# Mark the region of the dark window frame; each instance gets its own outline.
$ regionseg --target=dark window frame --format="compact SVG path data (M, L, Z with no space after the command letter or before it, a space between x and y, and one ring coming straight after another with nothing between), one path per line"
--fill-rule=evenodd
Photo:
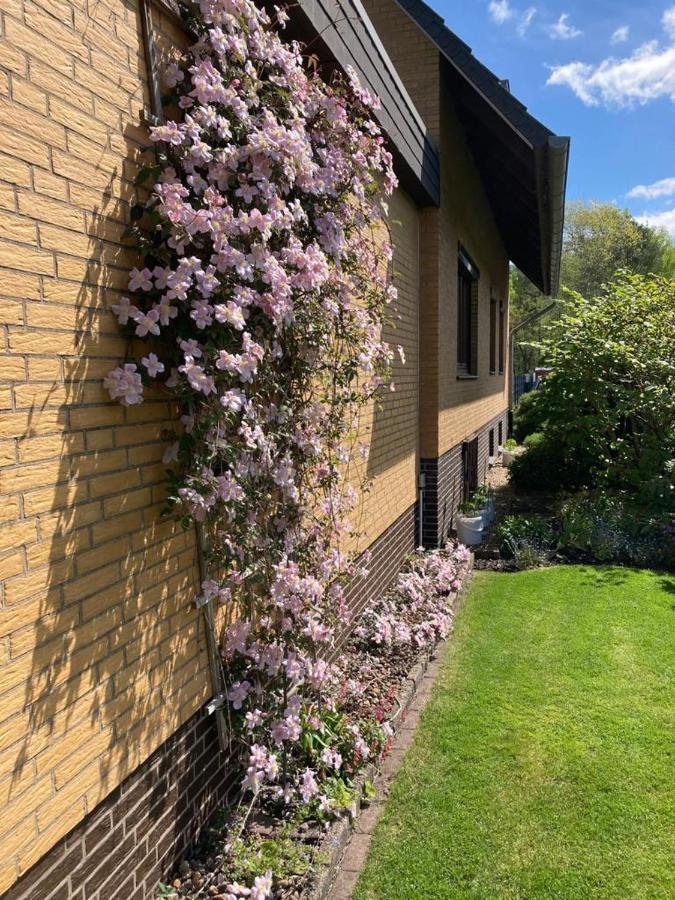
M480 271L468 254L460 244L458 256L457 295L457 378L476 378L478 374L478 308Z
M478 454L479 447L478 437L476 436L465 440L462 444L462 492L463 502L467 502L479 486L478 471L478 463L479 459Z

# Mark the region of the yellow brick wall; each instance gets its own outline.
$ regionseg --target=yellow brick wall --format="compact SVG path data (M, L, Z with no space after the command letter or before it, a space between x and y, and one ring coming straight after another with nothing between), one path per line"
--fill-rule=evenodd
M389 322L384 335L394 349L400 345L404 350L405 364L395 352L392 376L395 392L383 391L380 401L364 420L363 438L369 445L368 460L359 468L371 482L370 490L362 496L355 518L355 523L361 533L359 549L367 547L416 501L418 457L419 359L419 294L420 272L419 233L420 213L414 201L399 188L389 201L390 239L394 249L392 274L398 293L397 299L389 311Z
M421 350L420 387L420 452L422 457L437 457L458 444L508 406L508 384L505 376L489 375L489 307L491 290L499 299L508 300L508 259L496 227L492 213L454 108L452 95L444 82L443 69L438 49L431 40L393 0L365 0L364 5L403 81L440 151L441 169L441 209L424 209L420 227L422 235L420 344ZM474 381L457 381L457 242L462 242L480 268L478 340L480 378Z
M427 36L393 0L364 0L364 7L397 71L425 124L434 143L438 144L440 136L440 62L438 53Z
M0 539L0 893L90 811L205 701L211 694L203 632L191 602L197 580L193 537L160 515L165 495L161 432L172 420L168 401L157 393L138 409L110 403L100 380L128 349L110 312L136 259L121 237L134 196L132 180L147 151L141 112L147 101L144 60L136 5L122 0L0 0ZM183 40L154 13L166 45Z
M489 375L490 295L507 302L509 262L490 207L455 111L451 94L442 81L441 90L441 208L437 216L440 284L437 319L435 326L435 353L424 357L430 368L428 376L438 384L438 417L437 452L422 455L439 456L456 446L505 409L508 404L508 383L506 375ZM478 305L478 378L474 380L457 380L457 255L459 242L464 246L480 270Z
M128 350L109 309L125 287L136 258L121 236L135 198L132 179L149 152L140 114L149 101L137 5L125 0L0 0L0 723L0 893L9 886L88 813L204 702L211 693L203 631L191 602L198 581L193 537L160 515L165 495L162 434L174 412L159 392L137 409L110 403L100 379ZM400 319L388 337L405 347L408 365L395 371L399 392L387 396L373 423L373 451L367 467L375 482L360 511L366 546L415 501L417 426L418 213L412 201L400 191L392 201L392 236L395 246ZM184 39L153 10L164 48Z

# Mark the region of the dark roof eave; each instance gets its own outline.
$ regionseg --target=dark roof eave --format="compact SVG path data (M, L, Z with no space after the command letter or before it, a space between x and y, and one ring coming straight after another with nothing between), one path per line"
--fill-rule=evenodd
M395 159L397 173L402 184L421 205L440 205L440 167L438 151L419 113L400 78L360 0L298 0L293 13L294 17L303 16L315 35L311 49L321 44L343 72L349 65L354 68L363 84L381 99L381 107L375 115L388 139Z
M532 199L539 211L539 246L532 244L516 255L533 262L522 268L526 275L547 295L554 295L558 292L564 213L564 205L570 142L569 138L555 136L549 129L528 113L526 107L507 90L503 82L473 56L471 49L448 28L441 17L421 0L396 0L399 6L431 39L456 75L468 86L493 117L498 116L523 149L523 157L534 157L532 180L536 187L536 196L533 190Z
M568 170L570 143L570 138L551 135L548 141L548 211L550 218L551 239L550 244L550 265L548 290L543 291L547 294L555 298L559 292L560 282L560 270L563 240L566 189Z

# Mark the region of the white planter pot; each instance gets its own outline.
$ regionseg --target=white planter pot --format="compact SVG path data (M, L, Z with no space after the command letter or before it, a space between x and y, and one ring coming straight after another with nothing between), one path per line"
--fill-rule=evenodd
M509 467L515 458L515 455L513 451L504 449L502 452L502 464Z
M457 538L460 543L466 546L476 546L481 544L484 525L482 515L468 517L459 515L457 521Z

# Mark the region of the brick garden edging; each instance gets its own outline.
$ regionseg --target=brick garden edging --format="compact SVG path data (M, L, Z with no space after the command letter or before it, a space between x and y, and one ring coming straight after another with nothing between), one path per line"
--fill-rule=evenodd
M362 773L356 783L359 788L371 779L375 784L376 798L366 807L361 802L362 791L358 791L357 807L355 816L343 818L333 823L320 849L329 857L317 874L312 888L307 894L307 900L349 900L367 856L375 826L385 805L389 786L400 767L414 737L421 714L429 699L445 654L452 639L452 634L432 651L424 653L408 674L398 701L400 707L390 721L395 733L391 750L384 759L370 765ZM461 606L473 572L474 558L472 553L466 575L452 606L455 615Z

